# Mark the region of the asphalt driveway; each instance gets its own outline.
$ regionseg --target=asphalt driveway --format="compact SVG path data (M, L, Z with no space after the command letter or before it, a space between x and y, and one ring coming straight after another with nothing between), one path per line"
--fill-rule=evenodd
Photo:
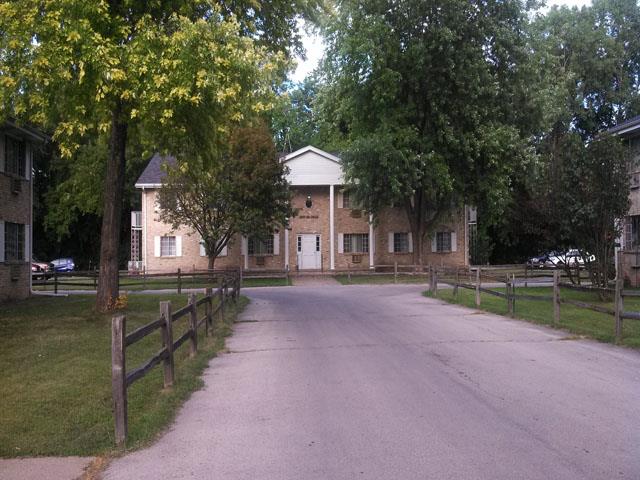
M640 479L640 353L574 338L559 332L421 297L421 286L412 285L258 288L244 291L252 300L228 345L230 352L214 360L205 375L206 387L193 395L181 411L174 426L152 447L115 460L104 475L105 479L355 479Z

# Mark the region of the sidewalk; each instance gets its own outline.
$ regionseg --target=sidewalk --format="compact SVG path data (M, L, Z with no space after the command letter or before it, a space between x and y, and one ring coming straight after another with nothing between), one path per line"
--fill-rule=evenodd
M45 478L48 480L75 480L81 478L95 457L75 457L36 457L12 459L0 459L0 479L5 480L41 480Z

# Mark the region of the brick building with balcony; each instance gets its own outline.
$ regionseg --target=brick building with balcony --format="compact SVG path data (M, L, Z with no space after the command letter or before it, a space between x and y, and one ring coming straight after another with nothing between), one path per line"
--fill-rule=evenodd
M271 238L263 239L238 235L230 241L216 260L216 268L242 268L246 270L274 269L295 271L328 272L359 268L373 269L381 265L412 265L414 261L414 243L405 210L401 208L386 208L374 222L372 217L356 205L345 188L341 160L335 155L309 146L280 158L289 170L287 177L293 191L292 205L299 213L289 221L288 228L277 228ZM155 154L135 185L142 193L142 211L132 213L132 250L130 267L153 272L207 269L207 260L199 236L186 227L173 231L170 226L159 221L157 195L163 176L162 163L176 161L171 158ZM468 265L469 240L468 207L453 212L432 232L428 232L423 249L424 265Z

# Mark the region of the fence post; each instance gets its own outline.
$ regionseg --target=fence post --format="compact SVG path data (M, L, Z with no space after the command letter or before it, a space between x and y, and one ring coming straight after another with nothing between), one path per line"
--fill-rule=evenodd
M513 318L513 308L512 285L511 280L509 274L507 274L505 283L506 289L506 296L508 315Z
M143 266L143 287L146 291L147 285L147 279L146 266Z
M453 292L456 299L458 298L458 294L459 278L459 270L460 269L456 268L455 281L454 286L454 290Z
M623 280L621 256L619 253L618 258L617 273L615 287L615 334L616 344L622 341L624 303L622 292L624 284Z
M221 324L224 324L224 305L225 301L224 294L224 277L219 278L219 289L218 289L220 300L219 298L220 303L220 307L218 311L219 313L219 320Z
M553 295L554 317L554 325L559 324L560 320L560 273L558 270L554 270L553 275Z
M237 282L235 290L234 289L236 296L235 294L236 299L238 299L240 295L240 291L242 284L242 267L240 267L238 273Z
M397 283L398 271L398 263L396 260L394 263L394 283Z
M480 308L481 304L480 288L481 276L481 269L478 265L476 272L476 286L475 299L475 303L477 308Z
M117 315L112 317L112 390L115 426L115 440L118 447L124 446L127 436L127 396L126 373L125 348L126 317L123 315Z
M174 381L174 370L173 347L172 320L171 303L170 301L160 302L160 312L161 316L164 320L164 324L161 328L163 347L167 349L167 354L163 361L163 371L164 387L166 388L172 386Z
M205 303L205 313L206 317L205 324L205 336L209 336L209 329L212 325L212 288L205 288L205 295L207 299Z
M433 275L433 296L435 297L437 296L438 284L438 278L437 269L434 268Z
M58 280L57 271L54 270L54 294L57 294L58 292Z
M97 273L95 270L93 273L93 285L95 290L97 290Z
M528 286L528 271L529 267L527 263L525 263L525 276L524 285L526 289Z
M197 323L198 321L197 316L196 297L195 293L191 293L189 296L190 313L189 311L190 319L190 328L191 332L189 353L190 357L196 356L197 352Z
M177 293L180 294L181 294L182 287L181 282L181 270L182 269L178 268L177 275L178 276L177 281Z
M350 264L347 261L348 277L348 282L350 285L352 281L351 274Z

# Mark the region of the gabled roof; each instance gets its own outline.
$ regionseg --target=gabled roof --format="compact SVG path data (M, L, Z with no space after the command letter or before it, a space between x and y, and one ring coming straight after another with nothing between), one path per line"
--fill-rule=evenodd
M313 152L321 156L339 164L341 163L341 159L336 155L319 149L313 146L309 145L298 150L290 153L280 159L285 163L308 152Z
M162 165L167 164L171 166L175 165L176 161L175 157L168 155L162 155L156 152L149 161L146 167L135 184L135 188L159 188L165 175L166 175L162 168Z
M627 120L609 129L608 133L623 136L633 136L640 135L640 114Z

